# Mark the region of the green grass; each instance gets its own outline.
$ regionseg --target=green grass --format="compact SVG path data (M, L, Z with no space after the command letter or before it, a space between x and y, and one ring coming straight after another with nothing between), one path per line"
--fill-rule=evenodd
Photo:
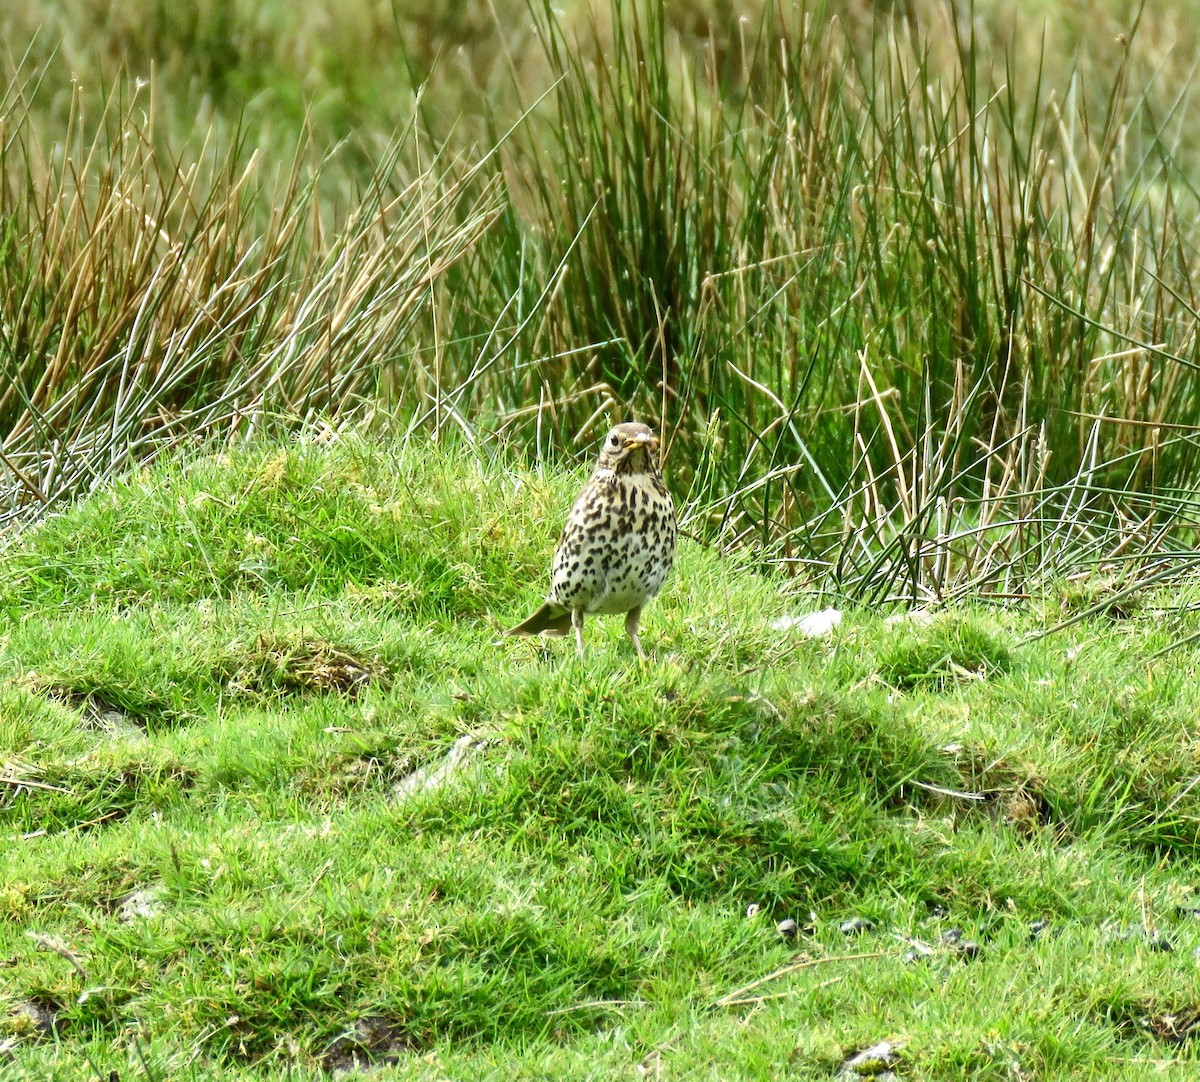
M848 1054L886 1038L898 1043L906 1079L1189 1077L1197 1070L1195 969L1200 751L1194 653L1154 654L1197 624L1173 596L1152 594L1128 618L1086 617L1052 638L1025 640L1068 604L1068 586L1042 610L956 606L930 622L850 607L833 637L814 641L771 628L773 619L818 606L748 561L685 541L673 580L642 623L653 660L639 666L616 621L591 621L586 664L566 645L499 637L541 594L558 523L581 476L538 472L443 441L381 442L350 433L163 462L30 529L0 567L3 652L0 656L0 997L6 1078L301 1078L374 1056L395 1064L383 1077L628 1077L642 1068L669 1078L829 1077ZM38 1034L22 1004L54 1013L56 1035ZM464 757L443 784L420 787L457 748ZM941 937L954 928L983 947L972 959ZM857 937L838 931L853 916L875 924ZM785 917L802 926L794 942L775 931Z
M3 6L0 168L0 873L0 1072L17 1079L322 1079L374 1059L385 1078L820 1078L885 1038L905 1079L1192 1078L1197 1073L1200 805L1194 566L1200 379L1192 25L1186 0L1093 12L1039 0L935 7L740 3L342 3L47 0ZM675 577L642 623L652 660L640 666L615 621L589 621L586 663L567 645L502 637L541 597L557 531L599 429L634 415L661 429L685 530ZM774 621L836 603L845 617L832 637L810 640Z

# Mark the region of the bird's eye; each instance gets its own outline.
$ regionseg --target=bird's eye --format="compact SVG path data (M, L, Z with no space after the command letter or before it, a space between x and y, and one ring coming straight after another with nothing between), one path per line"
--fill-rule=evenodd
M615 447L619 442L619 438L616 433L611 434L608 442Z

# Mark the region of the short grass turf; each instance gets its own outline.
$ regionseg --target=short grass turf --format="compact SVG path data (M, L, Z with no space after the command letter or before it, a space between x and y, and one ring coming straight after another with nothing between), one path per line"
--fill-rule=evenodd
M348 436L169 463L103 492L25 535L0 564L0 1070L6 1079L312 1079L372 1069L376 1078L831 1078L853 1053L887 1039L903 1079L1196 1078L1200 767L1195 650L1155 654L1197 627L1175 598L1162 596L1035 641L1028 635L1072 610L1066 595L1015 611L968 607L923 619L849 609L831 637L808 640L771 622L826 604L688 540L669 586L642 621L652 660L639 666L617 620L589 620L587 662L576 661L572 643L500 637L541 598L558 527L583 474L542 473L427 443L387 444Z

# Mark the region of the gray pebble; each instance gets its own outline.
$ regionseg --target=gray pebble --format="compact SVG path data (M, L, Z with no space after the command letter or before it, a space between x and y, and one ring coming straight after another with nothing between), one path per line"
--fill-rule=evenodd
M28 1026L37 1034L43 1036L49 1036L55 1033L57 1026L57 1014L55 1010L32 1000L27 1000L17 1004L13 1011L13 1015L24 1020L24 1025Z
M868 1077L879 1079L886 1070L899 1064L900 1057L894 1043L884 1040L849 1057L842 1063L839 1077Z

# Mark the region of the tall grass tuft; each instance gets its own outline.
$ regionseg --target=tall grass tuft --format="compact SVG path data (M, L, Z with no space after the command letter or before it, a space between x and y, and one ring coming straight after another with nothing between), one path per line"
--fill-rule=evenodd
M475 402L571 445L589 438L607 415L636 414L658 421L670 432L674 477L690 494L694 528L726 543L760 542L787 568L856 596L930 601L967 590L1015 594L1063 566L1189 543L1198 424L1194 196L1171 143L1176 118L1154 116L1135 84L1129 53L1085 96L1075 74L1029 76L1005 67L1011 53L981 50L974 21L947 8L922 36L905 21L880 19L869 46L816 12L781 13L741 41L747 78L735 95L722 80L728 61L714 44L701 62L671 30L661 2L614 2L610 22L570 32L549 5L534 13L550 67L560 74L547 108L505 147L511 210L461 270L472 294L504 305L479 313L481 326L512 325L512 310L525 313L493 378L476 388Z
M271 162L237 138L176 141L157 130L154 86L135 85L127 99L114 93L95 116L81 93L59 140L40 128L31 107L33 79L10 82L0 159L0 484L9 517L74 496L174 443L258 432L339 413L377 397L382 380L409 378L392 370L411 347L414 319L434 282L476 241L500 208L495 184L472 184L469 170L444 158L413 167L410 129L380 149L376 169L358 191L331 191L323 182L326 165L301 139L290 163Z

